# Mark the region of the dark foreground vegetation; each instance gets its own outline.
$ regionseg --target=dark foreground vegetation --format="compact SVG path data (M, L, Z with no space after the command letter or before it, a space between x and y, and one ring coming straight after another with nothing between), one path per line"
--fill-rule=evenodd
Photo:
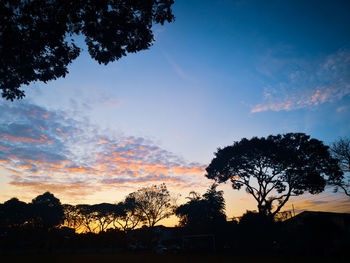
M208 262L225 263L233 262L240 263L257 263L255 262L267 263L329 263L348 262L348 258L342 257L327 257L315 256L305 257L289 255L291 256L252 256L248 255L244 256L238 256L226 254L202 254L170 255L139 254L63 254L42 254L38 255L18 255L4 256L0 257L3 262L11 262L15 263L20 262L29 262L44 263L48 262L57 263L78 263L82 262L87 263L93 263L98 262L102 263L119 262L137 263L141 262L164 263L164 262L171 263L176 263L181 262L188 263L197 262L204 263Z
M42 224L34 223L27 223L20 225L4 225L4 219L0 232L0 253L5 260L14 255L20 260L22 254L34 259L40 254L45 258L55 257L55 260L79 257L86 254L111 254L103 257L125 257L129 254L155 254L189 258L185 255L194 254L194 260L200 259L199 254L205 254L226 255L221 257L223 261L233 258L244 257L248 255L253 259L257 257L268 258L272 256L279 258L300 257L320 257L341 259L347 255L350 244L350 214L319 212L304 212L292 217L282 215L273 219L257 212L248 211L238 220L228 220L219 216L220 212L216 211L217 215L210 220L202 212L203 219L197 218L198 224L188 223L176 227L150 226L145 225L140 228L126 231L119 228L110 228L96 233L90 232L76 233L74 228L66 227L62 225L53 226L36 218ZM203 197L195 197L203 203L209 202ZM215 189L211 188L205 195L210 195ZM185 205L189 206L195 200L191 200ZM215 192L218 197L221 193ZM44 196L49 196L48 192Z

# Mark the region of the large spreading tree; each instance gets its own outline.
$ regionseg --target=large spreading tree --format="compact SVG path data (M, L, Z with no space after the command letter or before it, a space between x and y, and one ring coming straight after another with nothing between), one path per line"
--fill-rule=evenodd
M152 29L153 24L163 24L174 20L171 8L174 0L100 0L96 1L84 0L1 0L0 5L0 87L3 97L10 100L24 98L24 91L19 88L23 85L27 85L34 81L41 81L45 82L65 76L68 72L68 65L79 56L81 48L74 43L74 36L79 35L84 36L88 51L92 58L100 63L107 64L131 53L147 49L151 46L154 40Z
M249 194L256 200L259 213L263 215L271 216L275 216L287 202L291 196L297 196L307 192L314 194L322 192L325 188L327 182L335 182L343 179L343 171L339 168L337 160L330 155L329 148L320 141L309 136L303 133L290 133L282 135L270 136L264 138L260 138L244 139L224 148L220 149L215 153L215 157L206 169L206 177L213 179L220 183L231 181L233 189L240 190L243 186L248 194Z

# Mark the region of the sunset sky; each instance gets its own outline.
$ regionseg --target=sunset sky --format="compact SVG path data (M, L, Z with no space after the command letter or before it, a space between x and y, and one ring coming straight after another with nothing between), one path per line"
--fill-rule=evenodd
M49 190L64 203L95 203L120 201L126 194L143 186L165 182L171 192L179 197L180 204L192 190L203 193L212 182L204 178L204 170L212 159L217 148L229 145L241 138L291 132L304 132L328 144L342 136L350 136L350 1L211 1L176 0L173 9L176 22L154 27L155 43L149 50L129 55L117 62L104 66L91 59L86 51L68 68L70 72L65 78L47 83L35 83L25 88L27 98L13 102L0 100L0 203L15 196L24 201L29 201L39 194ZM293 199L285 206L289 210L292 204L298 209L350 212L350 198L329 189L318 196L306 195ZM234 191L228 184L218 187L225 192L228 217L239 216L248 209L257 209L254 200L243 191ZM77 42L84 47L83 38L77 37Z

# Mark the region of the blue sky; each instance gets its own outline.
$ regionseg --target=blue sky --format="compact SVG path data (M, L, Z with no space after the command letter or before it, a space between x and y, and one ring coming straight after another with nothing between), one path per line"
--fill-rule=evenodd
M1 100L1 133L2 159L9 162L3 164L1 184L4 190L1 198L5 200L16 192L24 198L34 197L46 186L64 200L70 201L84 189L92 189L81 197L90 200L112 201L112 192L119 190L106 183L117 182L128 191L140 186L140 182L162 182L162 176L169 175L173 178L166 184L178 191L203 190L210 184L201 171L209 163L218 147L224 147L241 138L291 132L304 132L328 144L341 136L350 136L350 15L350 5L348 1L187 1L176 0L173 9L176 19L174 23L154 27L155 43L149 50L130 55L105 67L92 60L85 50L69 68L70 72L66 78L46 83L35 83L25 88L27 97L23 100L12 103ZM117 143L126 145L120 153L124 158L132 158L128 153L130 149L137 149L135 160L167 170L158 176L149 174L144 165L122 175L116 170L102 171L99 177L81 171L68 177L57 168L48 175L33 173L35 165L21 155L37 153L32 161L44 162L39 154L48 156L46 163L62 165L62 161L69 159L72 163L63 167L97 169L96 163L101 164L101 160L96 157L104 153L114 154L112 149L99 140L106 141L112 146ZM244 197L225 186L225 195L231 205ZM239 213L246 208L254 209L254 203L247 203L245 207L231 211L231 215ZM159 149L162 154L154 155L153 148ZM337 201L343 197L331 194ZM76 40L83 46L82 37ZM54 140L52 144L44 144L49 140Z

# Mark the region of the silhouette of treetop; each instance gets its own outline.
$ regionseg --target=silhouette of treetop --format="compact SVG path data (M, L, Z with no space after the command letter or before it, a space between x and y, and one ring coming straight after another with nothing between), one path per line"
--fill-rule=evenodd
M174 212L175 206L176 206L174 197L172 197L165 184L163 184L144 187L128 195L129 201L131 197L136 204L136 208L142 216L143 220L147 225L149 227L154 227L156 223L162 220L171 216Z
M260 138L254 137L249 140L245 138L238 142L217 151L214 158L206 169L208 178L221 182L231 181L233 189L240 189L244 187L248 194L252 195L258 204L258 209L260 214L271 216L275 216L291 197L300 195L307 191L313 194L319 193L323 191L327 182L334 181L338 181L343 178L343 174L338 165L336 160L330 156L329 147L325 145L320 141L302 133L287 133L289 134L275 136L271 135L266 138Z
M345 138L340 138L331 144L331 151L333 155L338 161L339 165L345 174L345 177L341 180L336 181L331 183L337 187L341 188L347 196L350 196L350 138L344 137ZM335 189L337 192L337 188Z
M217 184L213 184L202 197L197 192L190 192L187 203L183 204L176 208L175 213L180 219L179 226L184 226L192 228L202 229L206 229L214 227L218 227L226 222L225 207L225 201L223 195L223 191L216 191Z
M80 48L74 44L73 35L84 35L90 56L100 63L106 64L119 59L129 53L133 53L150 48L154 39L152 29L153 23L162 24L173 21L174 17L171 10L172 0L101 0L97 1L81 0L72 1L66 0L31 0L27 1L15 0L0 1L0 87L3 97L9 100L19 99L25 96L24 91L20 89L21 85L36 81L41 81L45 82L65 76L68 72L67 66L79 56Z
M64 211L59 199L57 199L54 195L49 192L45 192L44 194L40 195L33 199L30 205L32 214L32 222L36 227L47 228L45 229L51 228L60 224L64 222Z

